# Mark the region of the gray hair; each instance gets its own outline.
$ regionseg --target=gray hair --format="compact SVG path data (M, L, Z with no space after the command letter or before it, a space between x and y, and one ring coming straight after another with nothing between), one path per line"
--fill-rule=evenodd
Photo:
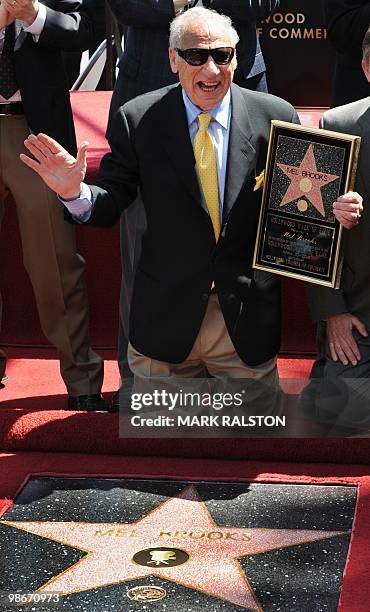
M230 38L232 45L235 46L239 40L239 36L233 26L230 18L215 11L201 7L196 7L182 13L181 13L171 22L170 29L169 46L172 48L181 48L182 40L190 25L194 23L205 23L208 25L214 25L219 28L224 29L227 34Z
M369 61L370 43L370 26L367 31L363 40L362 46L363 58L364 61Z

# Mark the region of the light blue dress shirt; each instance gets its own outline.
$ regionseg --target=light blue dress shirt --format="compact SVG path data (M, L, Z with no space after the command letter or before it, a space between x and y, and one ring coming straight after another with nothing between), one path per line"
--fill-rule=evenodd
M222 219L222 215L224 198L228 152L231 116L231 95L229 90L221 102L211 110L207 111L212 117L208 130L210 134L215 148L217 165L219 193L220 219ZM197 119L198 115L205 112L193 104L184 90L182 91L188 122L190 137L193 144L198 128L198 123Z

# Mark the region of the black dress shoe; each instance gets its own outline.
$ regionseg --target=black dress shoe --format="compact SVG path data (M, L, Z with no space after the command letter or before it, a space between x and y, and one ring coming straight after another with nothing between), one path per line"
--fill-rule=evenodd
M126 380L124 384L115 392L112 398L111 403L109 407L109 412L113 412L116 413L124 411L126 412L131 411L131 397L133 389L133 379L131 378Z
M101 394L86 394L88 395L72 396L68 395L68 410L83 411L107 411L107 407L104 399Z

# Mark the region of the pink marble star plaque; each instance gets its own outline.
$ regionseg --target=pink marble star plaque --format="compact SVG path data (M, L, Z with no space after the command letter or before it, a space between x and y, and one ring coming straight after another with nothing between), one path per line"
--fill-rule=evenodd
M84 557L40 587L37 592L49 591L60 592L65 595L134 580L142 580L154 575L253 611L260 611L261 608L238 559L244 556L257 555L266 551L303 544L343 534L337 531L258 528L240 528L217 525L206 506L199 498L195 486L189 485L176 496L167 500L132 523L106 523L15 521L1 521L2 524L40 536L86 552Z

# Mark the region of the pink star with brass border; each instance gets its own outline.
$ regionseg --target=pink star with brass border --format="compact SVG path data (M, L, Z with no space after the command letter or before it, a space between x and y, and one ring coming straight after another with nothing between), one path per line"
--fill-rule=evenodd
M1 523L87 552L86 556L40 587L37 592L49 591L69 594L134 580L141 580L153 576L179 584L253 611L261 611L261 607L238 561L240 557L254 555L280 548L293 546L343 534L344 532L313 530L257 528L240 528L220 526L216 524L205 504L199 499L195 486L190 485L175 497L169 499L132 523L102 523L1 521ZM161 547L184 550L190 556L185 563L169 567L167 562L151 564L146 567L134 562L132 557L141 551Z

